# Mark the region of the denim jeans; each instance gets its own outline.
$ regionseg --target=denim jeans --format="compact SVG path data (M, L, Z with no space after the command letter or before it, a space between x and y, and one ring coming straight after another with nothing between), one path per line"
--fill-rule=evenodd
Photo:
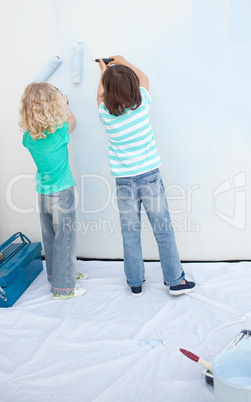
M145 280L145 272L141 244L141 205L143 204L154 233L158 246L160 260L165 286L175 286L182 282L185 276L181 263L170 218L164 187L160 175L158 168L153 170L136 176L116 178L117 197L120 215L121 233L122 231L124 254L124 269L128 285L134 287L142 285Z
M45 255L47 273L48 279L51 283L51 292L60 295L66 295L71 293L75 287L76 275L76 259L75 255L76 234L71 225L75 222L75 202L74 187L52 194L39 194L38 199L40 214L40 218Z

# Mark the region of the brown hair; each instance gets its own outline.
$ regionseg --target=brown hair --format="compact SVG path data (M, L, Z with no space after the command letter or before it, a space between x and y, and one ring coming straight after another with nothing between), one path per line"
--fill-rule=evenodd
M140 85L138 77L132 69L123 65L112 65L106 69L102 77L102 83L104 90L102 96L104 103L110 114L117 116L122 115L125 111L126 107L134 110L140 106L142 101L140 91Z
M43 82L39 83L32 83L27 86L21 99L20 116L19 126L21 127L22 131L28 130L30 135L34 140L42 138L46 138L46 134L53 133L57 130L55 129L62 127L63 123L68 120L67 118L64 106L61 100L61 96L57 89L48 83Z

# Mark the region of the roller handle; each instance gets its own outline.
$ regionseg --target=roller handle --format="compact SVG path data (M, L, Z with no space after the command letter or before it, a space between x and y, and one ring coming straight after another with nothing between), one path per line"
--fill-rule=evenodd
M101 59L103 60L105 64L108 64L114 60L115 59L106 58ZM95 62L99 62L99 59L95 59Z

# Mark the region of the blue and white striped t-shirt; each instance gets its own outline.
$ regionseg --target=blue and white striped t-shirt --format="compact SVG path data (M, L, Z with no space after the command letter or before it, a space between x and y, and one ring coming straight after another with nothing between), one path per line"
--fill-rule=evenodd
M127 109L122 115L118 116L110 114L103 102L99 105L99 116L109 137L109 155L111 175L118 177L134 176L154 169L162 165L158 154L149 119L148 112L150 106L151 100L149 93L145 88L141 87L140 90L142 98L142 104L135 110Z

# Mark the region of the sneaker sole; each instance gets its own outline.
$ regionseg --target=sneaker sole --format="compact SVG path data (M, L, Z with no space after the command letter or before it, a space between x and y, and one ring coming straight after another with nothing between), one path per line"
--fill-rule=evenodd
M176 291L169 290L169 294L176 296L178 296L184 294L188 294L194 292L196 290L197 286L195 285L196 286L190 289L187 289Z
M143 291L142 291L139 293L133 293L131 290L131 295L134 297L139 297L143 295Z
M80 295L72 296L68 295L70 296L55 297L52 295L51 294L51 299L57 301L71 299L83 296L85 293L86 295L86 289L85 292Z

